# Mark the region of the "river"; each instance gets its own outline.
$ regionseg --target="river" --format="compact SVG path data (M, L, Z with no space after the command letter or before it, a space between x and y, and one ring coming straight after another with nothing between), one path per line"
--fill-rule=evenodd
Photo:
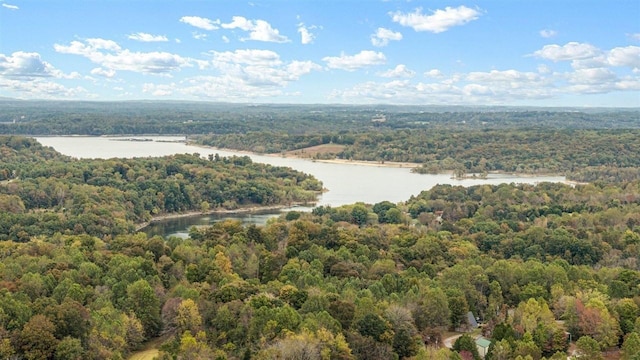
M327 191L318 198L317 205L329 205L333 207L360 202L372 204L386 200L396 203L407 200L411 197L438 184L446 184L468 186L480 184L559 182L567 180L562 176L520 176L508 174L491 174L485 179L452 179L450 174L413 174L408 167L392 167L384 165L365 165L357 163L332 163L285 157L254 154L195 146L180 142L184 137L171 136L101 137L62 136L60 137L35 137L41 144L52 147L63 154L78 158L99 158L104 159L118 157L125 158L159 156L187 153L198 153L203 156L216 153L222 156L247 155L255 162L265 163L277 166L286 166L313 175L322 182ZM228 215L220 216L211 215L188 218L172 219L154 224L147 231L151 234L175 235L185 237L189 226L206 224L225 218L239 218L248 223L261 224L278 213L269 213ZM120 141L125 139L133 139L138 141Z

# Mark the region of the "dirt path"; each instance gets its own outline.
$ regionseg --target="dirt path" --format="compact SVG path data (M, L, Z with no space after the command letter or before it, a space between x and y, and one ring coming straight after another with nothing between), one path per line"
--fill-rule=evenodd
M447 337L443 341L444 346L450 349L454 346L453 345L457 339L463 335L464 334L458 334Z
M159 355L159 347L172 335L164 335L159 337L151 339L143 344L140 350L134 352L129 356L128 360L152 360Z

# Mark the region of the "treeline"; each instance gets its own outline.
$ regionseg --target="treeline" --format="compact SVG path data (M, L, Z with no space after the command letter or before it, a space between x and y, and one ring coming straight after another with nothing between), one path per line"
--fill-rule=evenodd
M102 238L83 235L38 236L26 243L0 242L2 289L0 297L0 357L75 359L109 359L125 357L146 339L161 335L167 340L160 346L160 359L454 359L474 358L475 345L468 335L458 339L452 351L441 347L446 330L466 328L468 310L481 319L485 336L492 340L489 359L566 359L570 335L582 355L592 359L602 358L602 351L622 350L622 359L632 359L640 345L640 182L619 185L596 184L572 187L562 184L478 186L469 187L438 186L403 203L354 204L337 208L319 207L310 213L290 212L263 227L243 226L237 221L225 221L206 228L192 228L189 239L148 237L143 233Z
M443 131L493 129L511 129L535 127L557 129L636 129L640 127L638 110L606 109L561 109L490 107L436 107L372 105L368 106L342 105L285 105L265 104L257 105L193 102L135 102L13 101L0 99L0 134L35 135L105 135L174 134L242 134L248 132L274 132L285 134L321 136L333 132L358 132L377 129L395 130L412 129L425 129ZM380 114L385 115L385 122L371 122Z
M0 134L59 135L108 135L179 134L187 135L198 143L217 147L266 153L276 153L298 150L317 145L327 144L342 145L331 152L314 153L317 159L337 158L354 160L411 162L423 165L417 171L426 173L447 171L463 177L471 173L482 175L492 171L527 173L559 173L577 181L587 182L599 180L630 181L640 178L640 154L636 139L640 133L640 112L636 109L559 109L492 107L456 107L304 105L256 105L190 102L40 102L0 100Z
M537 129L472 130L464 131L400 130L382 130L359 132L338 132L321 135L292 135L263 132L242 134L208 135L195 138L200 143L211 146L271 153L287 151L323 144L335 144L344 145L343 149L334 153L319 154L316 158L337 158L383 162L387 161L419 163L423 165L415 171L423 173L435 173L454 170L460 177L470 173L480 174L495 171L538 174L543 173L563 174L574 180L585 182L598 181L632 181L640 177L640 131L636 129L618 130L587 130L583 129L563 130L545 128Z
M210 156L207 160L194 153L156 158L93 160L79 160L63 156L29 138L7 136L0 138L0 211L0 240L26 241L37 235L52 235L56 233L85 234L96 236L132 233L137 224L150 220L152 216L165 214L222 209L230 210L250 206L270 206L314 201L323 185L315 178L287 168L253 163L249 157L227 157Z

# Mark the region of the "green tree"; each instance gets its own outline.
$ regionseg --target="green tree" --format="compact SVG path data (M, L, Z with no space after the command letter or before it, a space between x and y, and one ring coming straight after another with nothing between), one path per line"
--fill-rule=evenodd
M204 332L200 332L194 337L187 329L180 338L179 353L179 358L186 360L215 359L217 360L213 352L206 342L206 336Z
M604 358L601 352L600 346L598 342L592 338L588 336L581 336L576 342L576 347L580 358L592 360L603 360Z
M636 319L640 316L640 309L636 303L632 299L626 298L618 301L615 305L614 309L617 314L619 318L620 327L624 335L634 331L634 323Z
M384 319L377 315L372 313L368 313L361 319L357 323L357 328L360 333L364 336L369 336L377 341L385 341L387 335L391 329L388 323Z
M54 336L55 330L55 326L48 318L43 315L35 315L26 323L20 334L19 342L22 352L27 360L45 360L52 357L59 341Z
M622 345L622 360L636 360L640 359L640 335L636 332L631 332L626 336L624 341Z
M475 341L467 334L464 334L458 338L454 343L452 349L462 354L464 352L470 353L475 360L479 360L480 358Z
M489 348L489 350L486 358L490 360L509 360L513 358L512 352L512 348L508 340L504 339L503 340L497 341L492 342Z
M392 342L392 346L396 354L402 359L411 357L417 354L421 343L421 340L417 333L416 329L409 324L405 324L394 328L394 336Z
M529 357L535 360L539 360L542 356L542 352L540 348L533 340L532 335L528 332L524 334L522 339L516 341L513 354L516 356Z
M444 292L439 288L426 288L423 292L417 305L413 311L414 320L418 330L423 330L427 328L433 328L446 327L450 322L450 315L448 299Z
M61 304L50 309L52 319L54 319L56 327L56 337L60 339L70 336L71 338L85 339L89 332L90 326L90 318L89 313L83 305L76 301L66 297Z
M346 301L338 299L329 303L328 311L332 317L339 321L342 326L342 329L345 330L349 329L354 318L355 314L355 305L351 302Z
M178 307L176 316L175 320L179 333L187 331L197 334L200 330L202 326L202 319L198 307L195 302L191 299L187 299L182 301Z
M81 343L80 339L75 338L71 337L65 337L60 341L56 347L55 351L54 360L82 360L84 357L84 350Z
M354 223L360 226L362 226L366 224L368 217L369 210L363 205L358 204L353 207L351 211L351 217Z
M453 329L455 329L463 325L466 325L466 315L469 310L468 305L466 299L463 294L459 292L453 292L448 296L448 300L450 316L450 324Z
M152 337L158 334L161 327L160 306L159 300L153 289L146 280L141 279L127 286L127 301L128 307L136 316L139 319L143 326L147 337Z

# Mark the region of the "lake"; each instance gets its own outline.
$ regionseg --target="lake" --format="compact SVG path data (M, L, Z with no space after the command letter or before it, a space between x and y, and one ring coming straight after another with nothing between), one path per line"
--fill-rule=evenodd
M360 202L372 204L386 200L395 203L405 201L411 197L438 184L446 184L468 186L481 184L559 182L567 180L562 176L520 176L508 174L491 174L485 179L453 179L450 174L413 174L408 167L391 167L383 165L366 165L355 163L329 163L295 158L250 154L242 152L208 148L185 144L184 137L171 136L100 137L62 136L60 137L35 137L41 144L52 147L63 154L78 158L114 158L153 157L187 153L199 153L202 157L217 153L221 156L248 156L255 162L288 167L313 175L322 182L327 191L320 195L316 205L329 205L333 207ZM155 223L147 231L160 234L185 236L187 229L194 225L203 225L225 218L238 218L247 223L263 224L267 219L278 214L272 212L264 214L244 214L217 216L211 215L167 220L161 223ZM121 141L124 139L132 139L137 141Z

